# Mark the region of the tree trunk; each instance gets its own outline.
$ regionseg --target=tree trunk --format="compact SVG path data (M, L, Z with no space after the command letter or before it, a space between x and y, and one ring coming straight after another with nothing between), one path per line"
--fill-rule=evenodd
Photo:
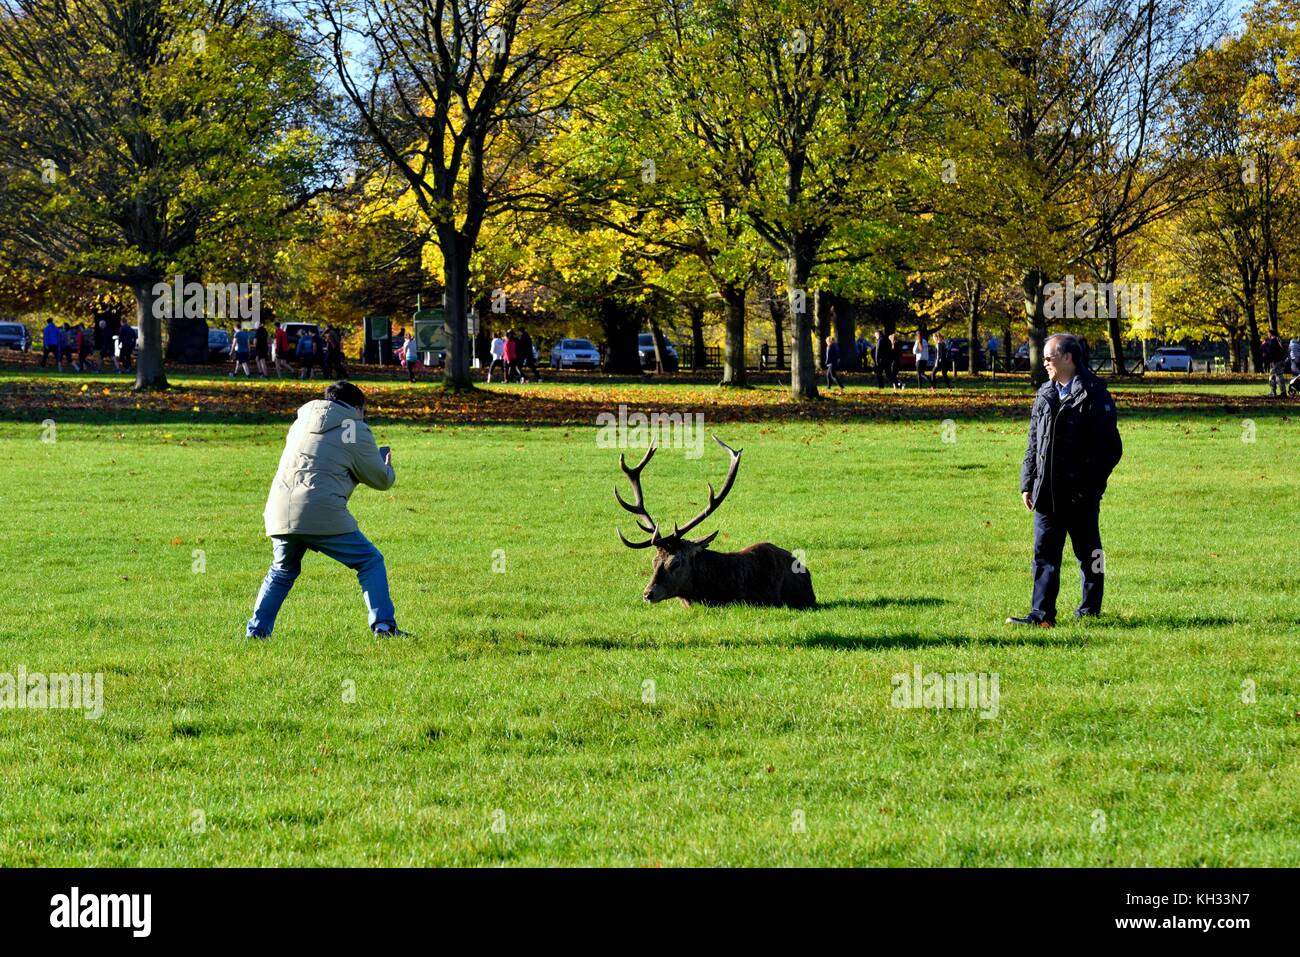
M1227 339L1229 355L1229 367L1232 372L1238 372L1241 368L1240 341L1238 336L1235 332L1228 335Z
M839 344L842 367L858 371L856 359L856 306L844 297L836 295L833 299L834 324L834 333Z
M973 377L978 371L978 365L977 360L979 348L979 322L981 311L981 304L983 289L982 283L977 281L967 297L968 305L968 370ZM991 355L989 360L990 368L992 363Z
M815 356L822 372L825 372L825 347L826 339L830 336L832 327L831 316L834 310L833 297L819 289L813 291L813 303L814 327L816 331L814 338Z
M1256 312L1256 306L1253 297L1245 301L1245 313L1248 341L1248 350L1249 372L1256 373L1263 371L1262 351Z
M692 370L704 370L707 366L707 359L703 328L703 318L705 310L703 303L694 303L688 307L689 309L692 340Z
M137 375L134 387L135 391L165 389L169 387L164 370L162 335L162 320L155 310L156 297L153 288L161 280L157 277L134 279L131 287L137 302L136 319L137 341L135 358Z
M607 298L600 301L599 316L606 341L605 371L614 374L641 374L642 370L638 348L639 318L634 310L624 308L623 304L614 299Z
M745 363L745 326L746 316L745 309L746 287L742 284L728 284L722 290L725 319L725 349L723 374L721 384L735 386L743 386L747 385Z
M776 369L785 368L785 340L784 317L784 305L782 300L777 296L774 289L772 294L769 298L769 310L774 329L776 349Z
M443 384L446 389L457 391L474 388L470 372L469 339L467 327L469 256L459 236L447 236L440 244L444 260L445 305L447 326L449 335L449 351L446 361Z
M660 375L667 373L665 357L667 353L666 342L656 319L650 318L650 324L653 348L655 360L655 374Z
M819 398L817 376L811 344L811 332L810 317L807 310L806 283L811 270L810 258L797 249L791 249L787 254L787 294L789 305L792 333L791 366L791 396L798 400Z
M1024 275L1022 286L1024 293L1029 336L1029 356L1031 380L1035 386L1040 386L1048 380L1042 357L1044 343L1047 336L1044 293L1045 275L1039 270L1032 270Z

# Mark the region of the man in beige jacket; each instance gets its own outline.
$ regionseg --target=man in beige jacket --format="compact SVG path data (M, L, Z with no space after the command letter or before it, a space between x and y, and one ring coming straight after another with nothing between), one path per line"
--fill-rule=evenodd
M358 482L383 491L396 483L389 450L378 448L364 417L365 395L351 382L341 381L327 387L324 399L302 405L290 430L264 512L266 533L273 541L273 561L261 587L245 633L250 637L269 638L278 612L299 573L303 556L307 550L320 552L356 571L366 604L371 628L377 635L400 635L390 597L383 555L362 534L346 505Z

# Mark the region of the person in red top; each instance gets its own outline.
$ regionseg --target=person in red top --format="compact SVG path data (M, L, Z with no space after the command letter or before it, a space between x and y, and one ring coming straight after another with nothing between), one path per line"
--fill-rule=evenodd
M293 371L285 359L288 349L287 333L281 326L280 322L276 321L273 341L272 360L278 379L283 371L287 371L292 375Z
M507 332L504 347L504 359L506 368L505 375L505 381L510 383L512 375L516 376L523 382L523 377L518 365L518 345L514 329Z

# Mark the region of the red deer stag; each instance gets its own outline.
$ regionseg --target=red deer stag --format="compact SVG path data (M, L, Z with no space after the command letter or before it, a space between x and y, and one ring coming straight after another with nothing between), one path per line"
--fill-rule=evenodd
M635 501L628 503L614 490L617 503L637 517L637 525L651 537L645 541L631 542L616 528L620 540L630 548L656 547L652 577L642 596L650 603L677 596L684 604L724 605L732 603L799 608L813 607L816 602L809 571L789 552L769 543L756 544L736 553L717 553L706 550L718 531L694 541L682 537L716 510L732 488L737 475L742 450L735 450L713 437L730 455L730 467L720 494L709 484L709 499L705 509L683 527L674 526L672 533L664 536L645 508L640 474L657 449L652 445L636 468L629 468L621 454L620 467L630 480Z

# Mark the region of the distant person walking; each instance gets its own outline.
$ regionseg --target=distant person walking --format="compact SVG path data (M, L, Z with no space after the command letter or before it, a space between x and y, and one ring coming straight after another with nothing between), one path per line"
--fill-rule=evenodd
M1102 381L1083 364L1084 356L1079 340L1068 333L1048 337L1042 354L1050 379L1038 392L1031 412L1027 450L1022 464L1020 485L1024 506L1034 514L1033 583L1032 607L1028 616L1007 618L1008 624L1054 627L1063 547L1068 534L1081 570L1082 598L1075 617L1100 615L1102 605L1105 561L1099 531L1099 508L1109 477L1123 455L1114 402Z
M930 368L931 356L930 347L918 328L913 347L916 363L916 371L918 388L924 388L927 384L926 372ZM934 391L934 381L932 376L928 379L929 390Z
M94 349L94 337L93 328L88 328L79 323L76 328L76 333L78 356L78 370L84 372L92 365L92 357Z
M405 364L408 375L408 381L413 383L416 379L416 373L419 362L418 344L414 337L406 340L404 347L404 356Z
M826 372L826 382L828 391L834 385L838 385L842 392L844 388L843 383L836 374L836 368L840 362L840 351L834 335L825 338L825 354L824 361Z
M506 336L504 347L505 381L510 382L513 375L521 382L525 381L518 365L518 344L514 330L508 330Z
M528 332L522 326L519 333L518 349L519 355L519 364L521 369L526 368L530 370L533 379L539 379L534 351L533 342ZM521 379L523 378L521 370Z
M114 358L115 366L119 371L130 371L132 355L137 341L137 334L127 321L123 320L119 327L117 335L117 346Z
M505 340L499 333L491 340L490 351L490 361L486 379L486 383L491 383L493 372L499 365L502 369L503 379L505 374Z
M396 483L390 450L378 447L365 419L365 396L353 383L340 381L326 388L323 399L303 404L289 433L264 511L265 532L273 542L273 560L261 586L245 633L249 638L269 638L279 612L301 570L301 560L308 550L321 553L356 571L372 631L379 636L403 635L396 623L383 555L360 531L346 504L359 483L383 491Z
M265 378L270 376L268 365L270 358L270 339L268 331L260 322L253 332L253 358L260 375Z
M229 376L234 377L242 370L245 376L252 376L249 365L250 357L250 345L251 335L248 330L236 327L232 331L231 353L234 359L234 366Z
M316 334L311 328L306 328L299 335L296 345L296 353L301 371L300 379L311 380L318 357L318 346Z
M892 349L889 339L885 335L882 330L877 330L875 336L875 345L873 357L875 374L879 389L883 389L887 377L891 377Z
M99 319L96 329L96 339L99 356L99 365L102 370L107 370L110 361L113 357L113 341L115 334L110 324L110 317L106 316Z
M324 378L342 380L347 378L347 373L343 361L343 348L341 331L336 327L330 326L327 332L327 337L329 344L329 357L326 367L323 371Z
M897 332L888 335L890 364L889 369L889 374L893 389L897 391L904 387L900 377L901 367L899 347L897 341Z
M275 321L272 342L272 362L277 374L277 378L281 377L283 372L288 371L292 376L293 370L287 361L288 347L288 337L286 332L279 321Z
M935 351L934 364L934 373L931 378L932 385L937 387L939 373L943 374L943 381L951 390L952 384L949 378L949 372L952 366L951 352L942 332L936 332L934 347Z

